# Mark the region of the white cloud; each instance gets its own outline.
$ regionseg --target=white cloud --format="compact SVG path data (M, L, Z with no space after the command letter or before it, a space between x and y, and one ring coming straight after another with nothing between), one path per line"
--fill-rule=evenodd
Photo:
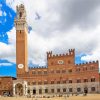
M5 11L4 10L3 14L5 17L7 15Z
M76 48L76 50L77 54L81 53L85 53L92 54L93 50L96 54L97 52L97 48L96 48L99 43L98 39L99 40L100 39L99 35L100 31L100 26L98 26L95 30L83 31L82 31L77 28L73 28L70 32L69 30L68 34L65 34L66 32L63 34L60 33L62 32L57 31L57 32L55 31L52 37L47 37L49 38L45 37L39 36L40 35L32 31L30 33L28 36L29 38L29 42L28 40L29 44L28 43L29 47L29 56L30 60L34 61L33 62L33 63L37 63L36 62L40 64L45 61L46 57L46 51L51 50L53 50L54 53L59 53L68 52L66 51L70 48ZM93 54L94 57L92 59L97 60L100 60L100 55L95 55ZM84 60L88 61L91 60L91 59L87 60L87 59L84 58ZM57 34L61 34L62 35L58 35L57 37ZM79 38L76 37L78 36ZM96 50L93 49L95 48ZM88 34L89 32L89 36ZM76 34L73 34L74 33Z
M94 32L93 30L94 35L94 39L92 43L97 42L95 44L95 48L93 48L90 52L90 53L85 56L82 57L81 60L88 61L99 60L100 62L100 53L99 55L100 51L100 34L99 36L100 32L100 24L95 30ZM89 38L90 38L90 37L89 36ZM92 46L92 45L91 44L91 46Z
M9 32L7 32L9 45L10 44L13 45L11 44L15 45L16 43L16 31L14 26Z
M24 3L27 13L27 17L28 25L32 27L32 31L28 35L28 47L29 61L33 63L40 64L44 64L44 63L46 60L46 51L51 50L53 50L53 52L60 53L62 53L71 48L75 48L77 54L81 53L85 53L88 55L83 57L80 59L88 61L93 59L94 60L100 60L100 54L99 56L100 46L100 9L99 11L100 6L97 0L95 0L95 3L91 1L91 2L86 2L86 0L81 1L84 2L82 3L79 1L81 0L73 0L69 1L65 0L49 0L51 1L45 0L20 0L7 0L6 3L16 11L16 5L21 4L19 3ZM15 28L14 28L9 32L7 33L9 37L9 46L5 45L5 49L10 48L10 50L8 51L13 53L13 57L15 57ZM38 12L41 17L41 19L39 20L35 20L35 12ZM81 3L81 8L78 4ZM10 56L12 55L9 53L9 57ZM3 55L4 51L2 54Z
M100 48L97 48L93 51L92 51L90 55L86 54L88 55L81 57L81 60L86 61L92 61L96 60L94 61L99 60L100 62Z
M96 48L96 50L94 50L89 56L88 54L85 56L81 57L81 60L86 61L97 61L98 59L99 63L100 63L100 48ZM99 73L100 71L100 64L99 65Z
M16 48L16 41L15 43L16 39L16 35L15 28L14 28L7 33L8 35L8 40L9 44L6 44L2 42L0 42L0 48L1 46L0 51L0 59L6 59L11 62L14 62L15 64L15 60Z
M13 64L9 63L0 63L0 66L11 66Z
M0 4L0 9L2 6L2 4Z
M88 54L92 54L92 59L97 60L98 59L100 59L100 56L98 54L99 52L100 51L95 48L95 51L93 48L94 53L97 53L97 55L93 54L90 47L87 46L90 46L88 45L95 46L99 44L92 44L91 45L91 41L93 43L94 40L94 43L99 43L98 38L100 38L98 35L99 35L100 31L100 26L98 26L93 32L93 30L91 31L83 32L76 28L72 30L69 32L68 33L70 34L64 34L56 36L58 35L56 34L60 34L59 31L55 31L53 35L53 37L47 37L49 38L45 37L39 36L39 34L38 34L33 31L31 31L28 35L28 47L29 62L31 62L37 64L44 65L44 64L46 61L46 52L50 50L54 50L52 51L60 53L67 52L66 50L70 48L76 48L76 51L82 53L80 52L86 53L84 52L88 52ZM0 55L2 59L7 59L11 62L15 62L16 40L15 28L13 28L10 32L6 33L8 34L9 41L9 45L2 43L0 43L0 47L2 47L2 49L0 51ZM84 57L83 56L82 60L87 60L85 61L92 60L89 58L87 59L88 56ZM90 34L88 38L87 34L90 33ZM97 40L95 41L94 37L94 35ZM78 36L81 38L77 39L77 37ZM76 34L73 34L74 33ZM85 49L86 48L88 49ZM90 48L90 51L89 49Z
M9 57L14 57L15 53L15 49L14 46L9 44L10 45L8 45L4 43L0 42L0 48L1 46L0 51L0 59L6 59ZM8 60L9 60L10 59L8 59ZM11 60L11 62L12 62L12 61Z
M2 11L0 9L0 16L2 16Z

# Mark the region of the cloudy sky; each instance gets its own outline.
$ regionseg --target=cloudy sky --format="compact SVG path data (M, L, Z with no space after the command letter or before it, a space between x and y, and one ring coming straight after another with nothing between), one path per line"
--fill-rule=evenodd
M68 52L68 49L75 48L76 54L76 58L75 62L77 63L81 63L85 61L89 61L98 60L100 61L100 9L100 0L0 0L0 75L7 75L16 76L16 69L15 71L16 62L15 57L16 59L16 41L16 33L14 25L14 18L16 15L16 5L23 4L24 4L26 9L27 15L27 21L29 29L28 38L28 62L30 66L37 65L42 66L46 64L46 52L52 50L54 54L55 53L64 53Z

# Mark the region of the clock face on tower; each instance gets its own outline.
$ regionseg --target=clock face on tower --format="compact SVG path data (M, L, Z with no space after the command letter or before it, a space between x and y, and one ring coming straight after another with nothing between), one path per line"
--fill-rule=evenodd
M18 64L18 68L21 69L25 66L22 64Z

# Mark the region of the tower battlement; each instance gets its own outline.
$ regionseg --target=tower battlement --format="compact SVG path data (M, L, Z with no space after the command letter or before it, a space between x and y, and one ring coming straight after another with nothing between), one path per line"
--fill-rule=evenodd
M23 4L16 6L17 14L17 18L22 19L22 18L26 18L26 12L25 8Z
M62 57L70 56L74 56L75 52L75 49L70 49L69 48L68 53L64 54L53 54L52 51L47 52L47 60L49 58Z
M17 32L19 30L25 30L26 29L27 31L27 27L26 16L26 12L25 8L23 4L19 5L16 7L17 15L14 21Z

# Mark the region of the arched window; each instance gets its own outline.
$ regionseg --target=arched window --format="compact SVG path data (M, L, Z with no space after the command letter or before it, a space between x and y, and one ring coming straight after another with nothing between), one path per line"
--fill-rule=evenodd
M69 83L72 83L72 80L69 80Z
M47 71L44 71L44 74L47 74Z
M45 93L48 93L48 89L45 89Z
M58 94L60 92L60 88L58 88L57 90Z
M42 89L39 89L39 94L42 94Z
M48 84L48 81L46 80L45 79L44 84Z
M60 73L60 70L56 70L56 73Z
M96 90L95 87L91 87L91 91L94 92Z
M81 92L81 88L77 88L77 92Z
M71 73L72 73L72 69L69 69L68 72Z
M77 83L81 83L81 79L77 79Z
M32 83L28 82L28 86L29 85Z
M54 84L54 81L51 81L51 84Z
M60 81L57 81L57 84L60 84Z
M36 89L33 89L33 95L36 94Z
M66 70L64 69L63 68L62 73L66 73Z
M91 82L95 82L95 78L91 78Z
M30 94L30 90L28 89L27 93Z
M71 88L69 88L69 92L73 92L73 89Z
M68 82L65 80L63 80L63 84L66 84Z
M53 63L55 62L51 62L51 65L55 64Z
M42 71L38 71L38 74L42 74Z
M51 70L52 75L54 72L54 70Z
M33 73L35 76L36 72L37 71L32 71L32 75Z
M88 82L88 79L84 79L84 82Z
M51 93L54 93L54 89L51 89Z
M20 33L21 35L21 31L20 29Z
M40 81L39 80L38 85L42 85L42 81Z
M70 62L72 61L68 60L68 64L72 63Z
M32 85L36 85L36 84L35 80L33 83L32 81Z
M63 92L66 92L66 88L63 88Z

